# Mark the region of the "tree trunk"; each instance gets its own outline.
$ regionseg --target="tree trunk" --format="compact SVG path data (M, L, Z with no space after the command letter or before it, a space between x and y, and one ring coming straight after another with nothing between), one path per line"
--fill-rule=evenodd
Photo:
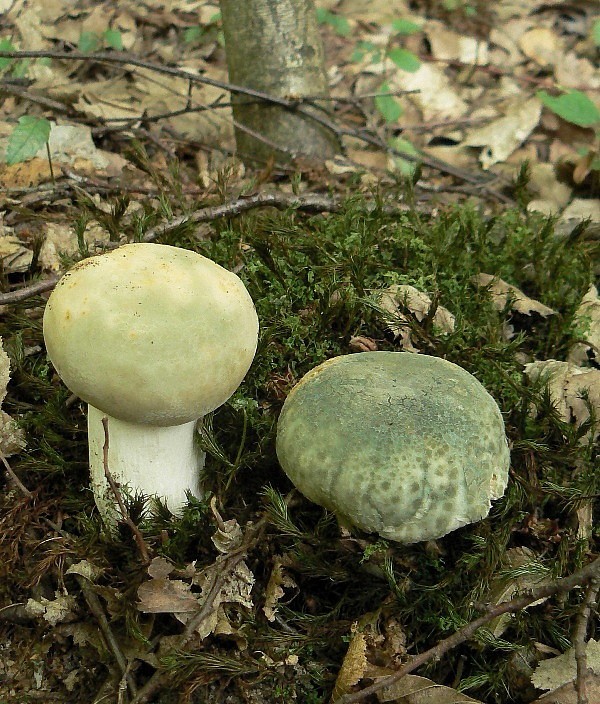
M313 0L220 0L230 82L283 98L329 95L322 42L319 36ZM298 155L321 160L340 152L339 140L332 132L307 115L244 95L232 96L234 117L236 121L236 140L239 157L248 162L265 162L272 158L281 162L288 162ZM328 116L329 104L325 102L304 107L313 113Z

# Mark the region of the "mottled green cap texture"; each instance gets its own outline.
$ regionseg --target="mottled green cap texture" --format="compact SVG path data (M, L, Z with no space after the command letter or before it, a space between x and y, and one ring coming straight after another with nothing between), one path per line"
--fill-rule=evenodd
M277 433L277 453L281 466L293 483L309 499L335 513L343 523L404 543L435 539L488 515L492 500L501 497L506 487L510 460L503 419L496 402L477 379L462 368L443 359L419 354L381 351L334 357L307 373L288 395L279 419Z

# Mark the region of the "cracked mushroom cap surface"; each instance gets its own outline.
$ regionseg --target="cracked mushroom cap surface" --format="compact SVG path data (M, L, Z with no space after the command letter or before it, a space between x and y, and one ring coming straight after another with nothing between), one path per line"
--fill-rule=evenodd
M258 319L251 297L239 277L202 255L173 246L144 243L133 243L79 262L62 277L49 298L44 315L44 336L48 354L59 375L72 392L103 412L125 421L162 426L178 425L197 419L221 405L233 394L251 365L257 345Z
M490 512L491 500L503 495L507 484L510 459L502 414L493 398L475 377L459 366L439 358L411 353L378 351L334 357L308 372L290 392L279 418L276 449L280 464L293 483L307 498L337 514L342 522L405 544L437 538L484 517Z

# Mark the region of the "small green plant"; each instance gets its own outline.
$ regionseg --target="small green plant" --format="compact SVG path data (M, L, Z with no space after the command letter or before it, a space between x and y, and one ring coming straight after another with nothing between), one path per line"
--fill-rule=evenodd
M187 46L197 46L201 44L205 44L209 42L216 41L219 46L224 47L224 35L221 26L221 13L217 12L211 16L206 24L199 24L188 27L184 30L183 37L183 43Z
M381 48L369 41L358 41L351 58L354 61L363 61L367 56L371 63L376 63L387 60L391 61L395 66L406 72L415 73L420 67L421 63L418 57L410 51L400 46L391 45L401 37L411 35L421 31L421 27L412 21L401 18L397 18L391 22L393 31L385 48ZM390 94L391 90L388 82L384 81L378 88L379 95L375 98L375 106L386 122L391 124L397 122L403 113L403 109L396 97Z
M123 51L122 34L117 30L108 28L100 34L95 32L85 31L81 33L78 43L78 48L81 53L90 53L101 50L107 47L119 51Z
M477 8L473 5L468 2L464 2L464 0L442 0L442 4L445 10L452 12L459 12L463 13L467 17L474 17L477 13Z
M537 94L543 105L566 121L582 127L594 127L600 125L600 111L594 102L583 92L576 90L572 90L554 97L542 89Z
M317 14L317 22L320 24L326 24L332 27L338 36L347 36L350 34L351 30L350 24L346 18L340 15L335 14L324 8L317 8L316 12Z
M29 59L20 60L20 61L8 58L0 58L0 74L7 73L13 78L23 78L27 73L30 63ZM10 40L5 38L0 40L0 51L7 52L12 52L17 51L17 49Z
M6 153L6 164L11 165L33 158L44 145L48 148L48 142L51 129L51 123L45 118L26 115L19 118L18 124L14 129L9 138ZM50 160L50 154L48 149L48 159Z

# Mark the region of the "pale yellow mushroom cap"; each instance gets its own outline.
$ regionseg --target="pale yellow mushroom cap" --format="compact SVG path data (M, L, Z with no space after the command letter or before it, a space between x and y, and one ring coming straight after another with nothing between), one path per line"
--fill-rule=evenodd
M280 464L293 483L307 498L337 514L343 522L396 541L408 543L437 538L488 515L491 500L502 496L507 484L510 457L503 420L496 402L477 379L459 366L438 358L417 354L393 352L369 352L332 358L307 373L288 395L278 422L276 449Z
M239 277L199 254L176 247L146 243L123 245L108 253L80 261L60 280L48 301L44 316L44 336L49 357L68 388L81 398L105 413L128 422L167 426L189 422L217 408L231 396L248 371L256 350L259 321L251 298Z

